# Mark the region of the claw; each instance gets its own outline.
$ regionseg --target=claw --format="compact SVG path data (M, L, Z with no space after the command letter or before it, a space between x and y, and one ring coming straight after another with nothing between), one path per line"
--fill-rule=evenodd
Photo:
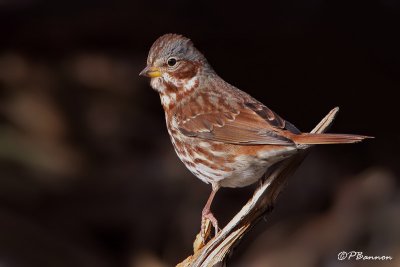
M212 213L210 209L211 204L214 197L219 188L219 187L216 183L213 187L212 191L202 212L201 227L200 235L203 240L204 245L206 241L210 236L211 228L211 223L214 228L215 232L215 235L217 235L219 231L218 222L217 220Z
M218 222L217 220L211 212L209 211L208 213L204 214L203 213L202 220L202 228L207 222L208 224L208 229L209 228L210 222L214 228L215 234L216 235L218 234L219 230L220 230L218 226Z

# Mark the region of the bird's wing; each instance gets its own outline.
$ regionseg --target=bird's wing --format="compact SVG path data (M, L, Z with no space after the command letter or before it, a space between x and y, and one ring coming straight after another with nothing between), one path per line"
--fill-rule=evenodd
M236 108L220 106L209 109L205 112L200 112L196 113L191 116L184 116L184 119L178 121L178 128L182 134L187 136L234 144L248 145L253 144L290 145L294 145L293 141L284 135L284 132L298 133L299 132L294 126L284 120L271 110L262 104L256 101L246 101L240 104L236 103ZM190 105L185 107L190 109Z

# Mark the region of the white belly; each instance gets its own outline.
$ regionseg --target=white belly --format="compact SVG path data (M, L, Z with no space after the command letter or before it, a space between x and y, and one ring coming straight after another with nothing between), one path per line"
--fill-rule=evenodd
M216 144L219 142L211 142L189 137L176 135L168 128L176 153L188 169L198 178L206 183L217 184L223 187L243 187L254 183L260 179L271 165L290 156L296 152L296 147L291 147L283 146L272 151L261 151L256 155L240 155L235 157L231 154L227 155L226 153L235 153L226 151L216 151L212 149L212 144ZM224 162L224 158L234 158L234 161Z

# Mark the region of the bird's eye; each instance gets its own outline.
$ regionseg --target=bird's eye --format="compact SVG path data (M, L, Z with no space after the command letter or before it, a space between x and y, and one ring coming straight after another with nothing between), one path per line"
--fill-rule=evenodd
M177 59L172 57L170 58L169 58L167 62L168 66L172 67L176 65L177 61Z

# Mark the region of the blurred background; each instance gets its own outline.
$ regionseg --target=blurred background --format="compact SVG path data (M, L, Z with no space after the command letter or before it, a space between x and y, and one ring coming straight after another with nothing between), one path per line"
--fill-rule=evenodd
M227 3L174 1L79 1L1 0L0 7L0 267L51 266L89 266L154 267L173 266L191 254L193 240L200 227L200 215L211 188L189 173L175 155L166 130L163 111L157 93L150 88L148 80L137 75L145 65L148 51L153 41L162 34L170 32L181 33L191 38L221 77L252 95L304 131L309 131L333 106L340 106L341 110L331 132L364 134L377 137L360 144L316 147L301 166L279 198L275 210L248 235L236 250L227 266L400 266L400 215L398 97L394 94L400 89L400 5L398 1L279 0L260 3ZM255 186L241 189L221 189L213 204L214 213L223 226L235 214L252 194ZM339 251L360 251L369 256L393 256L391 262L337 261Z

